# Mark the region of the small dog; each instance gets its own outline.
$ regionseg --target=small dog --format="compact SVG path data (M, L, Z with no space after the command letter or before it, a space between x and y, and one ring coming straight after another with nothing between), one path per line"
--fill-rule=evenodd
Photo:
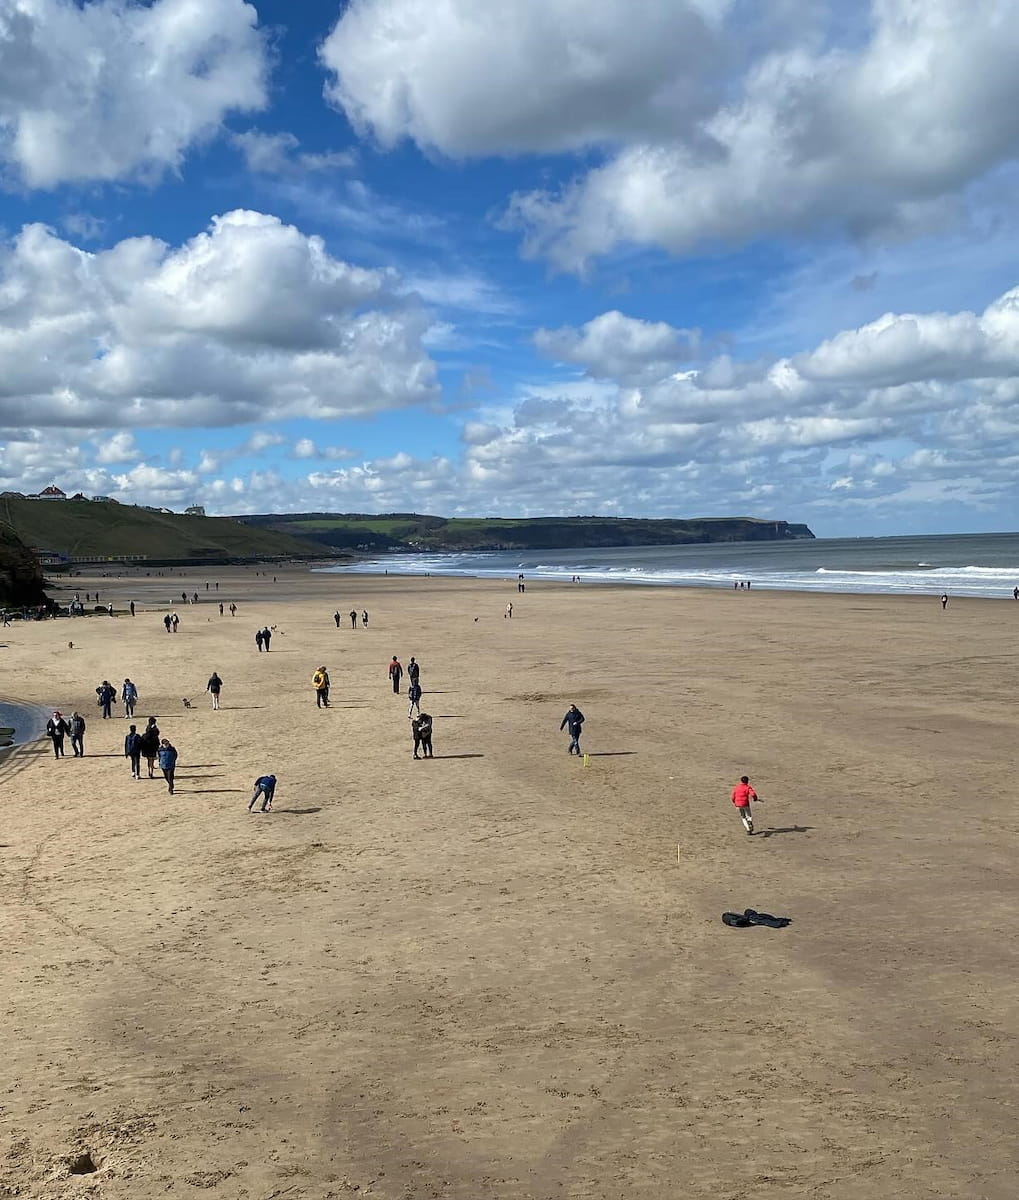
M185 709L192 709L192 704L189 698L182 698L182 703Z

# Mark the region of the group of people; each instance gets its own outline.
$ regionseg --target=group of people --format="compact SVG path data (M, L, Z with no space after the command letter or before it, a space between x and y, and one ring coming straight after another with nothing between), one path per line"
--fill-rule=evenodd
M272 631L268 625L256 631L254 639L259 652L270 650L270 645L272 637Z
M352 629L356 629L358 622L358 614L355 609L351 609L348 615L350 620ZM367 610L363 610L361 614L361 621L363 628L367 629L369 624L369 614ZM337 628L341 626L341 615L338 609L333 615L334 621Z
M107 680L103 680L101 684L96 687L97 704L100 708L103 720L112 718L112 706L118 702L117 688ZM129 718L134 715L134 709L138 699L138 691L136 686L130 678L125 678L122 686L120 700L122 700L125 708L124 717Z
M420 682L420 666L415 657L411 656L408 663L406 672L408 679L407 695L408 699L408 717L411 721L411 729L413 740L413 759L433 758L432 738L433 728L433 717L421 709L422 688ZM399 695L404 669L397 655L393 655L388 665L388 675L394 694Z
M144 732L139 733L136 724L130 724L124 743L124 756L130 760L132 779L141 780L141 759L146 759L149 779L155 778L154 771L157 761L167 783L169 795L174 793L174 779L177 751L167 738L161 736L156 717L149 717ZM60 710L54 710L47 723L46 734L51 741L57 759L65 756L64 739L69 735L74 757L85 757L84 741L87 725L84 717L75 710L69 719L64 717ZM102 689L115 690L105 680Z

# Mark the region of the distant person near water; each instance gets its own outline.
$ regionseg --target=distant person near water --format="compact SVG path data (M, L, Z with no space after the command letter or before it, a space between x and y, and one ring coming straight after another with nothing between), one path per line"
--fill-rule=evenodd
M87 727L85 719L76 709L72 714L69 724L72 750L75 757L84 757L84 736Z
M575 704L571 704L560 725L560 732L566 727L571 739L568 748L568 754L576 753L579 757L581 753L579 741L585 719L584 715Z
M264 647L266 652L269 652L272 635L271 629L267 626L261 630Z
M512 602L508 602L504 615L505 619L506 618L512 619L513 613L513 606Z
M395 654L389 664L388 674L392 684L393 692L398 695L400 691L400 683L403 672L403 668Z
M949 601L949 596L946 594L942 594L941 598L940 598L943 611L947 608L947 605Z
M254 806L261 796L263 803L258 811L265 812L271 810L277 780L275 775L265 775L256 780L254 786L254 792L248 807L249 812L253 811Z
M217 672L214 671L208 681L206 690L211 694L212 706L212 710L219 710L220 706L220 694L223 684L223 680L219 677Z
M739 783L733 788L731 796L732 802L735 806L748 835L753 835L754 831L753 815L750 801L759 802L759 797L751 785L748 776L744 775L740 779Z
M158 756L159 765L168 786L168 795L174 795L175 771L178 755L178 751L167 738L162 738L159 745Z
M261 628L259 628L254 636L255 643L259 652L263 652L263 632Z
M352 629L356 629L358 616L356 609L351 609L348 615L350 619Z
M328 673L325 666L321 666L313 675L312 680L313 687L316 692L316 707L330 707L329 698L330 682Z
M168 612L164 617L163 622L167 634L171 633L172 622L172 618Z
M341 615L338 610L334 612L334 619L336 627L339 628L341 623Z
M369 623L369 614L367 610L363 610L361 618L363 627L367 630Z
M70 728L59 710L55 710L46 727L46 735L52 740L55 758L64 757L64 736L70 733Z

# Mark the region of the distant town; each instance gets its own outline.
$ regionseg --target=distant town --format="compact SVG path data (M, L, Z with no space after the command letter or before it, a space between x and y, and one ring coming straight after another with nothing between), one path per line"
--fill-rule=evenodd
M10 490L0 493L0 498L36 500L120 504L121 502L110 496L100 495L89 497L80 492L69 495L55 485L51 484L38 493L24 493ZM173 509L144 505L133 505L127 507L137 507L146 511L174 515L179 515ZM203 505L191 505L185 509L183 515L205 517L206 513Z

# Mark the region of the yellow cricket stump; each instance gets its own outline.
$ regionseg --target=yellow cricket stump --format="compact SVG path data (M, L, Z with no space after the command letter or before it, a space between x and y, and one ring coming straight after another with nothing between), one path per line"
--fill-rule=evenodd
M584 753L583 758L583 766L588 768L589 764L589 754Z

